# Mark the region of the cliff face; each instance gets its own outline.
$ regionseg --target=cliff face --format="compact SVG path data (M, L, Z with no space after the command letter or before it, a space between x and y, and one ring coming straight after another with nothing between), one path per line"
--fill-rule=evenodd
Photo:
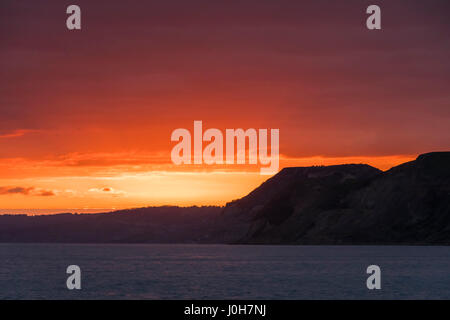
M354 194L349 200L349 205L366 218L352 224L353 230L358 229L366 234L356 239L377 241L423 243L450 243L450 152L422 154L414 161L397 166L386 172L378 179L374 180L368 187Z
M217 223L223 227L217 234L224 242L279 244L333 244L420 243L427 244L450 243L450 152L422 154L414 161L400 165L386 172L382 172L368 165L347 165L323 167L293 168L286 168L242 199L229 203Z

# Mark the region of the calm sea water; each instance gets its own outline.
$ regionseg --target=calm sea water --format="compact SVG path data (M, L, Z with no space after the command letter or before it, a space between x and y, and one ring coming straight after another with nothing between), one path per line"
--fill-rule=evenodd
M0 244L0 299L450 299L450 247L348 246L238 246L216 245L99 245L44 244ZM382 290L370 290L366 289L366 267L372 264L380 265L382 273ZM82 273L82 289L70 291L66 288L66 267L73 264L80 266Z

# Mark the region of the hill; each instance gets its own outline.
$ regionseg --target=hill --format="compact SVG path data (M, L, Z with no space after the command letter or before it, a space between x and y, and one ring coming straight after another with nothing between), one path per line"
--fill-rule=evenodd
M435 152L421 155L415 160L398 166L384 172L365 164L352 164L328 166L285 168L243 198L230 202L224 207L151 207L96 214L67 214L32 216L0 215L0 242L8 242L155 243L230 243L255 244L450 244L450 152Z
M367 165L344 165L324 167L286 168L244 198L227 204L222 215L220 224L224 226L240 226L223 228L220 233L224 241L232 241L237 238L239 243L288 244L450 244L450 152L438 152L421 155L414 161L408 162L384 172Z

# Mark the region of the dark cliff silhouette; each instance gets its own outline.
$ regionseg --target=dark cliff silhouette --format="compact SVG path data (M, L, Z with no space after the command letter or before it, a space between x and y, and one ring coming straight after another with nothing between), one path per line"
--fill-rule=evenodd
M235 241L243 243L251 243L280 244L284 243L301 244L450 244L450 152L438 152L421 155L415 160L398 166L384 172L367 165L344 165L324 167L286 168L245 197L227 205L221 218L224 227L219 233L224 241ZM225 227L229 225L239 225L241 229Z
M155 207L125 210L98 214L64 214L34 217L6 215L0 217L0 242L101 242L124 243L235 243L260 244L450 244L450 152L435 152L421 155L414 161L408 162L383 172L368 165L360 164L291 168L285 168L246 196L229 203L224 207Z

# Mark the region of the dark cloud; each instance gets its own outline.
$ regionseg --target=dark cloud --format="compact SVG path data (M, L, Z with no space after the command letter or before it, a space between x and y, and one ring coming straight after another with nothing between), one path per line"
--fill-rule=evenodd
M43 190L45 191L40 191L38 195L41 196L53 196L56 194L52 191L47 191Z
M18 194L29 195L34 189L33 187L23 188L25 187L0 187L0 195L9 194Z
M38 189L34 187L0 187L0 195L8 195L17 194L35 196L54 196L55 194L54 192L50 190L46 190Z

